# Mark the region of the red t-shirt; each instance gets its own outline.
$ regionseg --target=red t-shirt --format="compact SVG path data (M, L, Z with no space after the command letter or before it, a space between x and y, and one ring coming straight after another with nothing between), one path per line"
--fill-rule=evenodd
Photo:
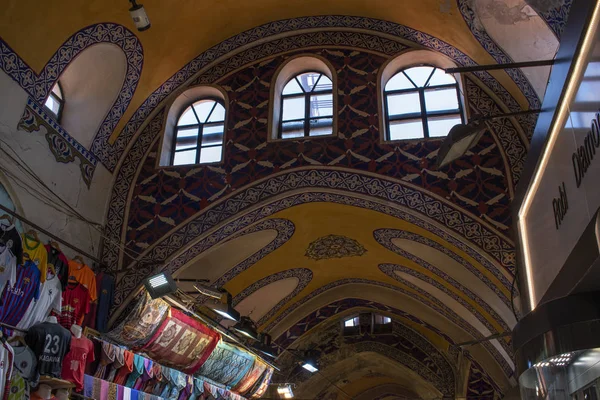
M67 329L70 329L73 324L81 325L83 321L84 315L90 311L90 296L88 291L82 284L76 283L69 283L63 292L62 297L62 307L61 314L59 317L59 323Z
M64 358L62 370L62 378L76 385L76 390L79 391L83 388L84 375L86 364L94 361L94 347L92 341L83 336L80 338L72 337L71 340L70 350Z

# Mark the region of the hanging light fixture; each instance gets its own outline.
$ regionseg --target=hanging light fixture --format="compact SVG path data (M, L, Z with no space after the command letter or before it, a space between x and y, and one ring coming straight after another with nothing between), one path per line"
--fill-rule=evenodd
M144 8L142 4L137 4L135 0L129 0L132 6L129 10L130 15L138 31L144 31L150 28L151 24Z
M538 113L542 110L536 109L528 110L483 117L476 117L467 124L458 124L452 127L446 138L444 140L438 152L436 164L437 168L445 166L466 154L469 149L476 145L485 131L486 125L482 122L497 119Z
M258 334L254 322L247 316L243 316L237 324L233 328L233 329L247 338L257 341L259 340Z
M238 311L233 308L232 303L232 295L224 290L221 299L208 303L207 306L208 307L221 316L225 318L236 322L240 320L240 315Z
M275 358L278 356L275 350L271 345L271 341L272 339L270 335L265 333L260 333L258 338L259 342L254 346L256 350L270 357Z
M282 399L289 399L294 398L294 394L293 393L291 384L280 384L277 389L277 392Z
M318 353L314 351L308 351L304 352L304 357L302 363L301 361L302 368L303 368L312 373L314 373L318 371L318 363L317 359L318 357Z
M165 296L169 294L173 293L177 291L177 285L170 274L163 272L162 273L152 276L144 280L144 285L150 295L153 299Z

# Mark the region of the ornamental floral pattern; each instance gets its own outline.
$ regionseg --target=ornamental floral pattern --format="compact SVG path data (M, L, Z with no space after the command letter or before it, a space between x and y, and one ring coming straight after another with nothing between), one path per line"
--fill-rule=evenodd
M305 256L314 260L322 260L327 259L360 256L364 255L367 251L358 241L342 235L326 235L328 236L321 237L310 243L305 253Z

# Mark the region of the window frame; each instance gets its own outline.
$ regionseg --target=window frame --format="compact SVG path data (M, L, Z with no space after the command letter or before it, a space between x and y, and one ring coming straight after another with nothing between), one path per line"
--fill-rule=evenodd
M225 138L227 123L227 108L223 100L217 97L210 96L197 98L192 101L187 103L182 109L175 120L174 133L172 139L172 150L170 156L170 160L169 167L183 167L193 165L212 165L222 163L224 158ZM192 109L197 121L199 120L193 105L199 102L207 100L214 101L215 104L209 113L206 118L207 121L215 110L216 104L220 104L224 109L224 117L222 122L201 123L189 125L179 125L179 121L188 108ZM223 125L223 138L220 144L206 146L202 146L202 139L204 126ZM178 151L176 148L178 133L180 129L192 129L197 127L198 133L196 136L196 147L183 149ZM219 161L200 163L201 149L206 148L217 147L221 145L221 157ZM177 152L196 150L195 162L190 164L174 164L174 159Z
M278 122L277 136L276 140L299 140L305 138L315 138L332 136L334 133L334 117L335 113L334 90L334 83L332 79L324 73L317 70L307 70L294 74L290 79L286 81L282 88L280 96L280 105L281 115ZM331 116L313 117L310 116L310 101L311 97L317 95L331 95L332 108L332 112ZM304 117L300 119L296 119L285 121L283 120L284 106L284 100L291 98L300 98L304 96ZM331 125L332 133L325 135L310 135L310 120L318 120L320 119L331 119ZM301 137L283 138L283 122L304 122L304 135ZM304 88L297 78L301 75L309 73L320 74L316 81L311 92L305 92ZM283 94L283 89L294 79L302 90L302 94ZM329 90L315 92L314 90L323 76L330 80L332 88Z
M460 115L461 123L465 123L464 109L458 80L454 77L455 83L427 87L436 70L444 70L434 65L424 64L420 64L401 68L390 76L383 87L383 109L385 128L385 142L394 142L433 139L440 139L446 136L430 136L429 131L429 118L443 117L445 116ZM434 111L427 112L425 97L425 92L455 88L458 104L458 109ZM418 93L421 112L406 114L397 114L390 117L388 110L388 96L400 94L408 94L411 93ZM420 117L423 129L423 137L406 139L392 139L390 122L418 120ZM404 72L417 67L431 67L433 69L423 86L420 87ZM416 87L406 89L386 90L388 82L401 73Z
M45 100L43 106L44 111L54 117L59 124L61 121L65 103L64 96L64 92L60 81L56 81L56 82L52 87L48 96ZM50 97L59 104L59 108L56 114L46 106L46 103ZM53 91L55 85L58 86L62 98L58 97Z

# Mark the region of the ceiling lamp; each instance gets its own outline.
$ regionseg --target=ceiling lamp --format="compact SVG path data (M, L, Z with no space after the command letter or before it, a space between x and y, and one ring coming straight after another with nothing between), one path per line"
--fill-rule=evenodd
M318 363L317 359L318 353L314 351L306 351L304 355L304 359L301 363L302 367L303 368L312 373L314 373L318 371Z
M475 146L485 131L486 126L482 122L496 119L536 113L538 113L542 110L536 109L483 117L477 117L467 124L458 124L452 127L446 138L444 140L438 152L436 164L437 168L445 166L466 154L469 149Z
M137 4L135 0L129 0L132 6L129 10L130 15L138 31L144 31L150 28L151 24L144 8L142 4Z
M259 340L258 334L254 322L247 316L243 316L237 324L233 328L233 329L247 338L257 341Z
M236 322L240 320L240 315L238 311L233 308L232 303L232 298L230 293L224 291L224 295L221 299L221 301L215 301L211 303L207 304L208 307L221 316L225 318ZM224 297L225 302L222 301Z
M177 291L177 286L171 275L167 273L162 272L162 273L152 276L144 280L144 285L152 298L154 299L168 295Z
M272 340L271 336L265 333L261 333L260 335L259 333L259 343L254 346L256 350L270 357L275 358L277 357L277 354L275 350L271 345L271 340Z
M280 385L277 389L278 395L279 393L280 398L285 399L289 399L294 398L294 396L291 385L290 384L286 384L284 385Z

